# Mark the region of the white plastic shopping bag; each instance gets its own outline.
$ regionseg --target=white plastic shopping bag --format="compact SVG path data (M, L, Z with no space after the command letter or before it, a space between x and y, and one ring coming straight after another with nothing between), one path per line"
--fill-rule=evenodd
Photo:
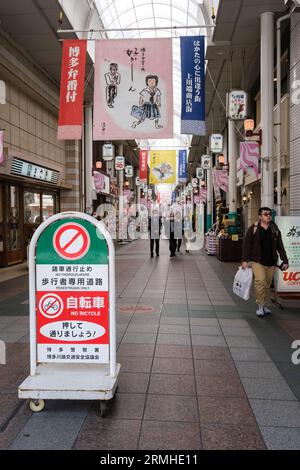
M245 300L248 300L252 282L253 277L253 273L251 268L242 269L240 266L235 276L233 284L233 292L238 296Z

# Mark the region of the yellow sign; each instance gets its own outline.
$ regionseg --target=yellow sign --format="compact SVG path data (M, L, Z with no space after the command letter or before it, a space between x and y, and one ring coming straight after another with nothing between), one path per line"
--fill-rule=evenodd
M176 150L159 150L155 151L150 151L150 184L163 184L161 183L171 184L176 183Z

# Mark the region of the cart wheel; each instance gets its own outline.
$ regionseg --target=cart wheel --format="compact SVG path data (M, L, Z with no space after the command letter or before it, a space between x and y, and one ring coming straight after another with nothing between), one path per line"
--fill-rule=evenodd
M100 400L100 416L103 418L105 418L107 414L108 409L108 405L106 400L102 400L101 402Z
M38 399L40 400L30 400L29 406L30 406L31 411L35 412L39 412L43 410L45 406L45 401L42 399Z

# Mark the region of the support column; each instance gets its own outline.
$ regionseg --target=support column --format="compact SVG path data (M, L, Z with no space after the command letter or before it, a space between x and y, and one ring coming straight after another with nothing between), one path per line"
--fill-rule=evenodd
M80 182L80 170L81 148L80 141L76 140L74 141L67 141L65 148L65 176L64 183L71 185L72 189L68 191L61 191L60 202L60 208L61 212L68 211L82 211L81 203Z
M237 146L237 139L236 137L234 121L229 119L228 122L228 157L227 155L229 166L229 175L228 194L229 214L229 218L233 218L237 219L237 196L236 173L236 168Z
M290 49L290 88L291 92L290 107L290 163L289 188L287 184L288 193L283 202L289 201L290 207L285 207L285 214L289 214L291 216L300 216L300 189L299 166L300 142L299 110L300 100L300 85L299 78L300 56L300 45L299 41L300 29L300 13L294 12L291 16Z
M92 179L93 157L93 140L92 133L93 129L92 108L92 104L85 105L85 212L91 215L93 211L92 194Z
M273 139L274 121L273 117L274 99L274 13L270 12L265 12L260 16L261 22L261 65L260 69L261 73L261 121L262 135L261 158L262 166L261 189L261 207L265 206L273 209L274 205L274 184L273 161Z

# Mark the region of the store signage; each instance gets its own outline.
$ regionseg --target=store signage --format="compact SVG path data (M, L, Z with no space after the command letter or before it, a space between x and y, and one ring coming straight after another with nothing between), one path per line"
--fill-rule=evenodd
M198 186L198 178L193 178L192 181L192 187L195 188Z
M141 182L139 177L136 177L135 180L135 185L137 186L141 186Z
M125 166L125 158L122 156L116 156L115 161L115 169L120 171L123 170L124 170Z
M59 172L24 161L14 157L12 163L11 169L11 173L15 175L22 176L44 181L55 184L58 184Z
M276 270L276 288L277 292L288 293L299 293L300 289L300 217L292 216L279 216L274 219L281 233L282 239L289 262L289 269L286 271Z
M203 179L204 177L204 169L200 167L196 169L196 177L199 179Z
M125 176L128 177L133 177L133 166L129 165L126 165L125 168Z
M211 156L209 155L202 155L201 158L201 165L203 170L206 170L211 168Z
M139 157L139 173L140 181L143 183L147 183L148 171L148 151L146 150L140 150Z
M210 151L213 153L219 153L223 151L223 135L221 134L211 134L210 139Z
M226 95L227 107L227 118L234 120L242 120L246 119L248 112L247 108L248 96L246 92L242 90L234 90Z
M103 144L102 149L102 156L104 161L112 161L114 157L114 145L112 144Z
M61 362L66 363L109 363L109 322L108 318L109 306L109 272L107 246L105 240L98 236L96 227L86 220L75 218L57 220L46 228L41 234L36 250L36 270L37 354L39 363Z

